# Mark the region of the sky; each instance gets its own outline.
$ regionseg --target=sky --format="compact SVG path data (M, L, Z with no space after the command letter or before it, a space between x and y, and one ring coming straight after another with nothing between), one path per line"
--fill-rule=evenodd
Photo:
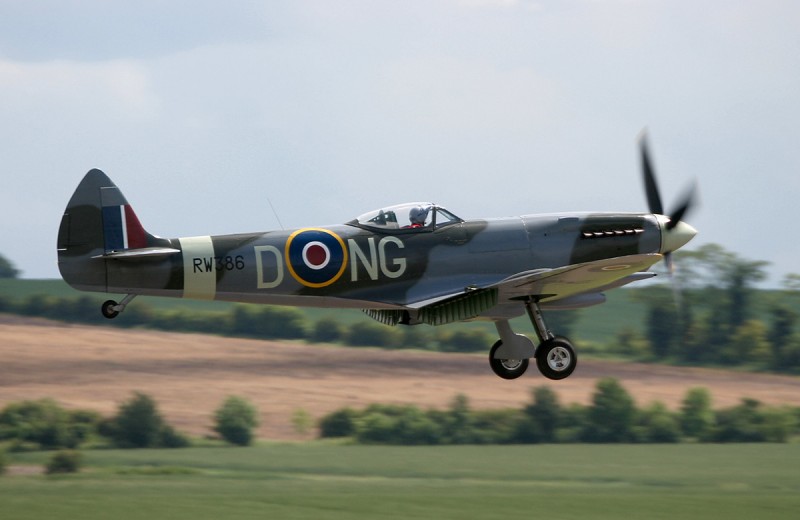
M697 181L701 205L685 219L700 231L691 246L716 243L746 259L770 261L768 283L778 287L785 274L800 272L800 239L794 229L800 203L800 3L793 1L574 0L274 1L207 1L3 0L0 6L0 251L28 278L58 278L55 245L60 217L79 180L91 168L101 168L117 183L150 233L170 237L261 231L282 227L291 228L341 223L375 208L406 201L433 200L464 219L566 211L646 211L636 139L645 127L667 211L691 182Z

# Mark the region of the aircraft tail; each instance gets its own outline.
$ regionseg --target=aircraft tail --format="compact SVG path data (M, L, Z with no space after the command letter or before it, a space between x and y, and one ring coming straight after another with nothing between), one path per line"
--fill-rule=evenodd
M104 290L108 287L105 260L120 255L130 255L138 251L151 252L160 247L169 247L170 241L154 237L144 229L134 211L122 193L106 174L96 168L86 174L70 199L61 221L57 244L59 269L65 281L76 288L86 290Z

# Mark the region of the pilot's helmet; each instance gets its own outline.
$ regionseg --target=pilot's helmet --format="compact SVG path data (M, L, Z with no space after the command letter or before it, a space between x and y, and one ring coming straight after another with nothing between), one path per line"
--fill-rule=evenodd
M412 224L424 225L428 213L428 209L418 206L411 209L409 215L409 219Z

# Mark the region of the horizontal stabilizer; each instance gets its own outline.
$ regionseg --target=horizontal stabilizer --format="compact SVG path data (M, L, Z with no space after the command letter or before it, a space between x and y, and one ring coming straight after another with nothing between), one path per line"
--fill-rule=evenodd
M92 257L96 259L106 259L133 260L143 258L156 258L165 257L182 252L178 249L161 247L145 247L147 248L130 249L118 251L114 251Z

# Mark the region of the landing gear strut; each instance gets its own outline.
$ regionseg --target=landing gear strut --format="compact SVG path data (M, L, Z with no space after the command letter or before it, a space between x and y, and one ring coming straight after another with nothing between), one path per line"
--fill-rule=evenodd
M113 300L108 300L103 303L101 307L101 312L104 317L108 319L112 319L118 316L125 308L136 296L136 294L127 294L119 304Z
M495 322L499 334L501 339L493 345L490 351L490 365L495 374L504 379L515 379L519 377L526 371L531 357L535 357L537 366L542 375L553 380L558 380L566 378L575 370L577 363L577 357L570 341L565 337L553 335L545 324L539 305L531 299L525 302L526 310L539 340L539 346L534 349L532 341L525 336L513 333L508 320L499 320Z

